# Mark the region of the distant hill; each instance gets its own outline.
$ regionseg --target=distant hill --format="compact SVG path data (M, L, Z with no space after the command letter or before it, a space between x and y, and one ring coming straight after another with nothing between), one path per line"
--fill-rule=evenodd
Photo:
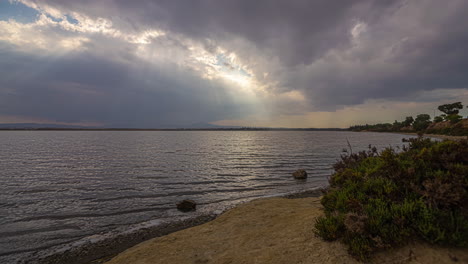
M0 129L38 129L43 128L64 129L82 129L91 128L95 128L97 127L84 126L68 125L40 123L0 123Z
M231 128L242 128L238 126L223 126L215 125L207 123L194 123L194 124L184 127L181 128L199 129L214 129Z
M49 124L27 123L17 123L1 124L0 122L0 130L97 130L110 131L115 130L120 131L176 131L205 130L222 131L226 130L231 131L266 131L270 130L279 131L344 131L349 129L335 128L286 128L254 127L224 126L221 126L204 123L198 123L186 126L182 126L178 127L174 126L166 126L161 128L129 127L101 127L79 126L67 125Z

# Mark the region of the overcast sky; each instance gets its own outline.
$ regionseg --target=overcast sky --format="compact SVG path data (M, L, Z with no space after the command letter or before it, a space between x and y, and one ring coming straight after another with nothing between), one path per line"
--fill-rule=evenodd
M422 113L433 114L439 104L460 101L468 105L468 0L393 1L265 0L22 0L16 1L0 0L0 123L48 123L121 127L185 127L195 123L226 125L284 127L345 127L355 124L387 122Z

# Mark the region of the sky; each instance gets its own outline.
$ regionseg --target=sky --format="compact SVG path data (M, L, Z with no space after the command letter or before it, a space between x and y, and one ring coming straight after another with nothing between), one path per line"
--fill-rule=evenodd
M154 128L186 127L200 123L229 126L272 127L347 127L351 125L402 120L405 116L423 113L439 115L437 105L459 101L468 105L468 15L468 0L414 0L410 1L370 0L341 1L317 0L190 0L0 0L0 123L43 123L111 127ZM461 112L466 116L468 112L466 108Z

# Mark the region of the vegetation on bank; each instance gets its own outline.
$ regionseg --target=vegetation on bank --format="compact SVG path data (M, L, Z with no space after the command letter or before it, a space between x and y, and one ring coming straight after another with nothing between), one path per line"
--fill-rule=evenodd
M341 160L334 165L335 172L330 179L330 187L321 200L326 216L317 219L315 225L315 233L326 241L339 240L348 246L349 253L360 260L367 260L375 251L402 245L413 239L419 239L435 244L462 247L468 247L468 140L436 142L420 137L407 140L409 145L397 153L393 148L388 148L379 153L376 149L369 146L369 150L342 156Z
M463 119L459 112L463 107L462 102L456 102L456 103L440 105L438 108L443 114L436 116L431 120L431 116L427 114L418 114L415 119L411 116L406 117L404 121L396 121L393 123L382 123L371 125L368 124L364 125L356 125L349 128L352 131L362 131L385 132L418 132L430 134L437 134L457 136L468 136L468 118Z

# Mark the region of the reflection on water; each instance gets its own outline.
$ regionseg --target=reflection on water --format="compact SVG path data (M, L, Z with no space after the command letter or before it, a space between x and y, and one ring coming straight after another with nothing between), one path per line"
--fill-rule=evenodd
M366 148L370 144L380 147L401 145L401 140L404 136L393 134L339 132L269 131L182 131L178 132L94 131L1 131L0 136L1 147L0 158L0 260L10 260L21 257L23 253L71 242L87 236L159 218L177 218L182 214L173 209L175 202L185 198L195 199L199 204L199 213L220 209L243 199L301 190L326 185L327 177L332 171L331 166L347 145L347 138L355 151ZM308 171L310 177L305 181L297 181L291 178L291 172L302 167Z

